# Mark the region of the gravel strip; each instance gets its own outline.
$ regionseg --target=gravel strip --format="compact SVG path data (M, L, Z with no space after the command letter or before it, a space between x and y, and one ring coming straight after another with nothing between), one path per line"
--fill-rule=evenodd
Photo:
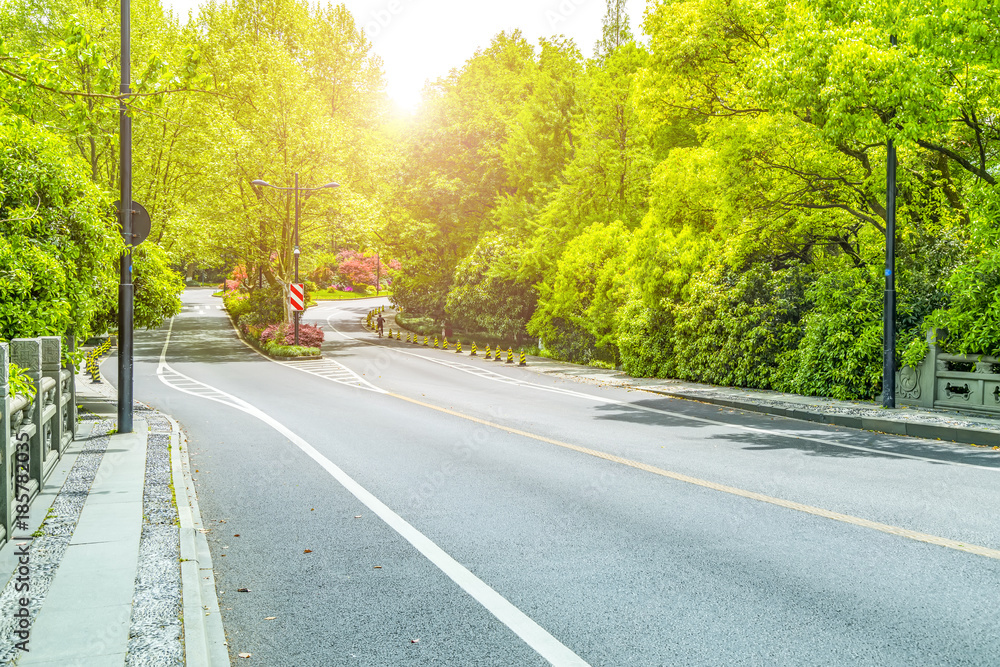
M178 517L173 498L170 455L171 425L166 418L149 410L141 416L149 425L143 501L143 522L126 660L126 667L178 667L184 664L182 644L180 558Z
M29 608L32 623L37 617L62 558L68 547L92 485L110 439L108 434L115 426L115 420L103 419L88 413L81 412L81 419L85 421L96 421L92 435L79 455L52 506L52 511L41 527L42 535L33 539L30 546L30 603ZM19 608L17 601L23 594L15 591L15 583L13 575L0 595L0 662L7 664L20 653L14 644L19 640L14 637L14 614Z

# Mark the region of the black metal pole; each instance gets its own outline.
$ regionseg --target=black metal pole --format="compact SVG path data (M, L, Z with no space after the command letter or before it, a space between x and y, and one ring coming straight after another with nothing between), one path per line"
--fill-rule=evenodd
M376 290L376 294L378 297L380 290L380 254L377 250L376 255L376 267L377 271Z
M299 283L299 255L300 251L299 246L299 175L296 171L295 176L295 205L294 252L295 274L295 283ZM299 346L299 328L300 310L294 311L294 345Z
M884 333L883 340L883 406L887 408L895 408L895 332L896 306L895 277L895 237L896 215L896 177L897 165L896 148L893 140L889 138L887 146L886 230L885 235L885 288L883 322ZM890 38L891 46L896 47L896 38L893 34Z
M133 294L131 249L132 245L132 186L131 123L126 103L130 90L130 0L121 0L121 56L120 147L120 220L126 247L121 259L118 313L118 433L131 433L133 429L132 409L133 397Z

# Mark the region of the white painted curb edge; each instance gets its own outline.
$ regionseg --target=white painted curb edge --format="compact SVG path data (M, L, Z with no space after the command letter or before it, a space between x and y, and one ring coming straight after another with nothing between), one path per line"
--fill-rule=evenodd
M189 667L229 667L230 661L217 596L212 562L200 515L200 511L191 474L186 440L177 421L164 414L171 423L171 464L179 521L184 640L185 646L185 664Z

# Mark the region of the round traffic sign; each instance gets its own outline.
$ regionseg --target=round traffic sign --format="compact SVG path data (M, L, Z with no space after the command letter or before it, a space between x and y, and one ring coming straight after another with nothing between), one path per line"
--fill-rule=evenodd
M132 240L125 238L126 243L134 246L142 243L149 235L151 228L151 222L149 214L142 205L133 200L131 212L132 232ZM119 214L119 225L122 229L121 218L121 201L117 200L114 204ZM122 230L123 237L124 238L124 231Z

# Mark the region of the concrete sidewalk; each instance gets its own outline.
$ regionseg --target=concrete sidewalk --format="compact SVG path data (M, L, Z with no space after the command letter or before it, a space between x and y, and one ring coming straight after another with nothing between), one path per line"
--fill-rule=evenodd
M136 402L132 434L116 433L117 408L115 390L105 382L95 383L80 374L75 380L81 417L77 435L32 504L28 529L20 531L0 550L0 572L14 572L0 596L0 663L28 666L229 665L229 659L216 597L211 565L187 461L187 447L177 422ZM23 596L29 595L30 625L26 652L17 647L14 623ZM29 592L15 591L15 577L28 552Z

